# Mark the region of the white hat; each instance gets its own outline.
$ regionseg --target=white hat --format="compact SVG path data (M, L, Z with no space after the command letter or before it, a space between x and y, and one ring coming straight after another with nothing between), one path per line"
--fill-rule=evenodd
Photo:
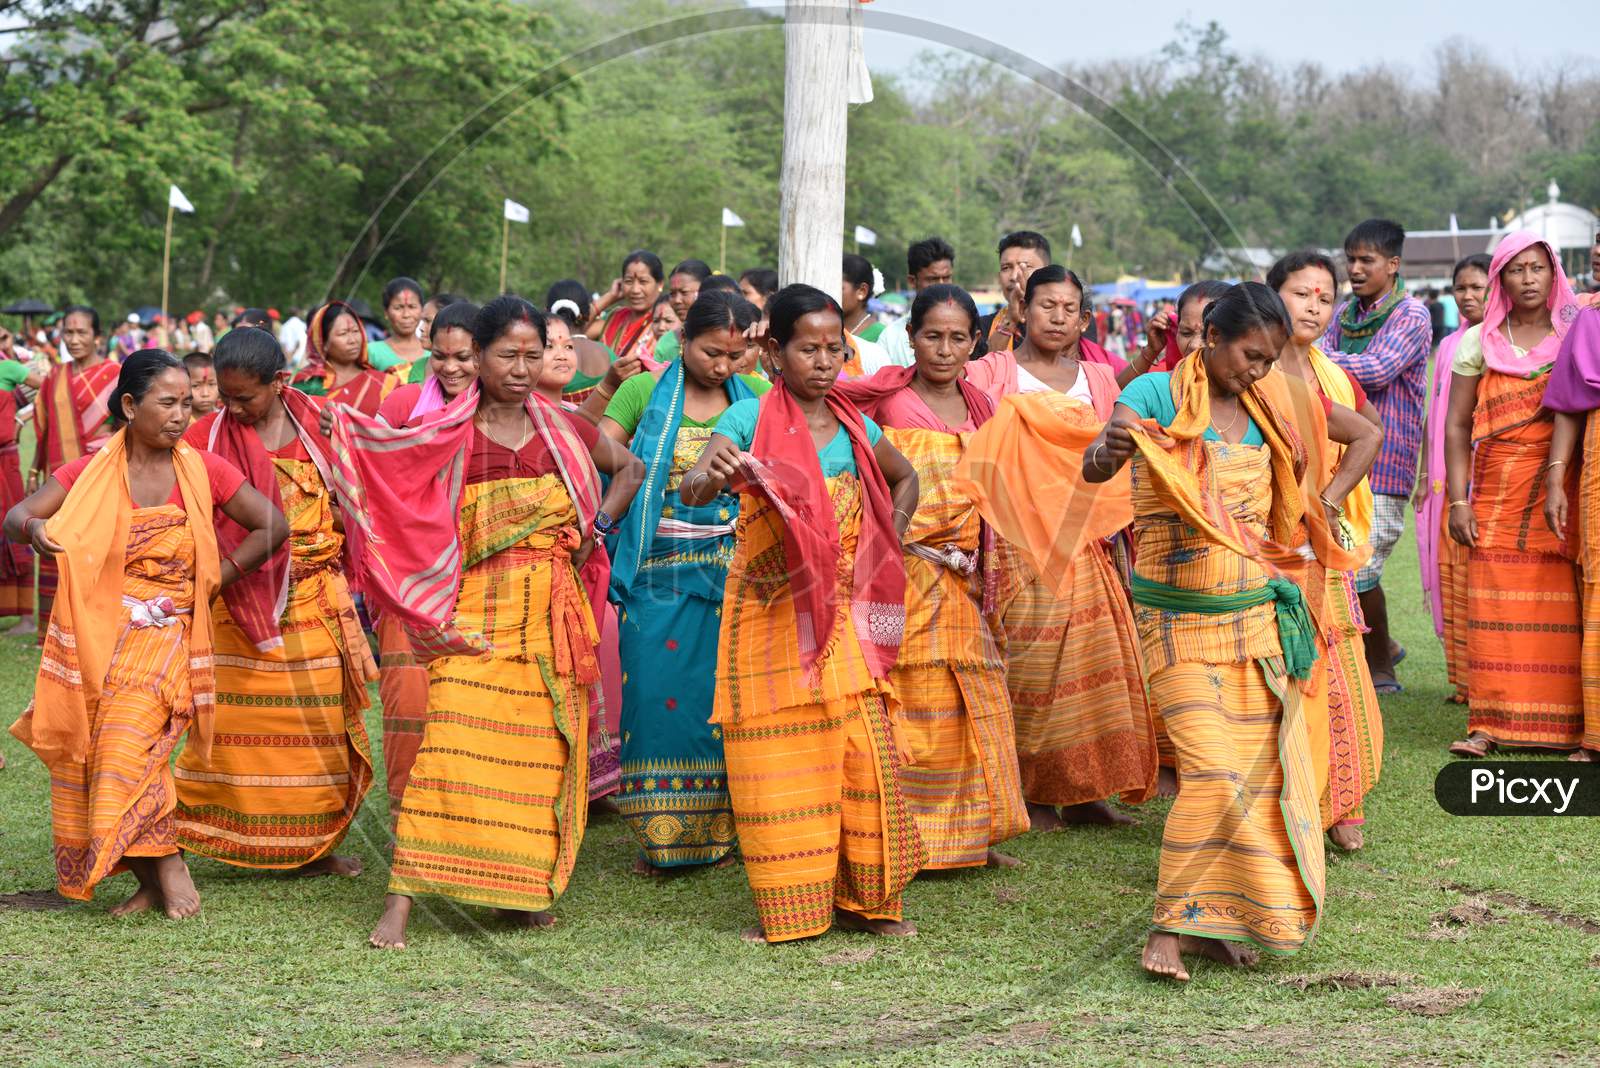
M127 317L126 321L129 323L138 324L140 319L137 313L130 313Z

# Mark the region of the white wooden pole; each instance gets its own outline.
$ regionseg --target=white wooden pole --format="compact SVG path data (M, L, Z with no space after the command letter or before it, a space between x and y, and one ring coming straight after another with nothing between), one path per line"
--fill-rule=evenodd
M166 333L170 345L171 330L168 320L170 269L170 250L173 228L174 208L169 198L169 205L166 218L163 257L161 310L162 328Z
M805 282L829 293L837 293L843 246L847 120L851 69L850 6L857 0L786 0L784 131L780 189L779 283Z
M503 214L502 254L500 263L499 282L499 293L504 294L506 290L509 240L509 218Z

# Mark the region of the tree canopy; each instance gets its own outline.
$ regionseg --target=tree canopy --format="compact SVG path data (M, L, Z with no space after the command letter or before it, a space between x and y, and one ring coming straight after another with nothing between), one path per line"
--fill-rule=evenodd
M597 39L697 10L668 0L547 0L139 0L0 0L0 159L0 295L145 304L158 289L166 184L177 183L198 208L174 228L173 308L230 303L300 305L347 292L372 298L388 276L411 273L430 288L486 295L497 283L502 199L529 205L533 222L511 228L510 285L534 296L562 276L604 289L632 247L717 263L720 209L731 206L747 224L728 233L729 269L776 263L784 41L777 21L671 41L580 70L572 58ZM1373 67L1334 77L1315 65L1286 68L1237 53L1217 24L1175 27L1172 43L1156 57L1066 68L1081 95L1069 100L979 57L928 54L908 79L877 78L875 101L851 111L846 225L875 229L880 244L863 250L898 284L908 243L937 232L958 248L957 279L972 286L992 281L996 237L1015 227L1044 231L1065 260L1073 225L1085 236L1072 265L1096 281L1123 271L1186 275L1216 245L1334 245L1357 219L1383 213L1411 228L1443 227L1452 212L1468 227L1537 199L1551 176L1576 203L1600 203L1600 76L1588 66L1513 72L1461 40L1441 44L1427 72Z

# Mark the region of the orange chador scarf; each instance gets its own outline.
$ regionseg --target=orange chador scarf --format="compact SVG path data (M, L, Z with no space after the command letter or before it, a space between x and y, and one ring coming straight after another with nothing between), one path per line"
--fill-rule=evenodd
M59 570L59 583L50 624L60 635L59 645L62 662L45 661L38 675L33 703L11 727L11 733L34 751L47 766L82 764L87 760L91 725L117 643L124 575L124 556L133 508L129 493L124 429L112 436L75 482L59 510L45 525L46 534L64 550L55 557ZM199 451L181 442L173 448L173 462L195 546L195 590L190 642L190 666L194 713L189 742L203 759L209 755L215 690L210 606L220 584L219 556L212 520L213 504L205 465Z
M1240 525L1222 503L1203 491L1205 452L1198 451L1198 467L1188 467L1176 451L1178 445L1200 439L1210 422L1209 388L1203 361L1197 353L1187 357L1171 375L1176 417L1166 429L1149 420L1133 435L1159 497L1206 538L1258 562L1272 574L1284 574L1300 582L1314 617L1320 618L1323 584L1304 581L1307 561L1295 548L1304 521L1313 555L1326 569L1349 570L1360 567L1371 549L1342 549L1317 501L1325 465L1326 425L1324 410L1303 381L1279 374L1267 376L1240 396L1247 415L1256 423L1271 451L1273 497L1268 538L1264 539ZM1006 396L998 413L973 436L953 475L1001 536L1012 542L1047 583L1066 585L1072 560L1088 542L1126 527L1133 519L1129 477L1126 467L1105 483L1091 485L1082 479L1083 457L1099 435L1101 423L1080 405L1057 411L1035 395ZM1308 428L1304 440L1293 428Z

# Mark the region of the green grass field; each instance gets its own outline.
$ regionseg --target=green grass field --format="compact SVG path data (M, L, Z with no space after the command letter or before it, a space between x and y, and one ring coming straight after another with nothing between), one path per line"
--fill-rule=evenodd
M756 917L738 867L653 882L629 876L630 836L615 816L592 824L554 932L497 929L482 912L433 902L419 907L405 953L376 953L363 945L385 890L386 806L380 789L370 797L349 843L368 865L360 879L298 881L195 862L204 914L181 924L152 915L114 922L105 911L131 889L131 876L109 881L94 904L33 909L33 896L0 899L0 1059L9 1064L738 1064L775 1062L861 1064L1499 1064L1600 1063L1600 885L1594 824L1574 819L1470 820L1447 817L1434 803L1431 784L1464 713L1444 703L1442 658L1420 603L1409 530L1387 583L1410 658L1401 670L1409 692L1385 703L1388 739L1383 781L1369 801L1368 848L1358 856L1331 858L1326 921L1311 949L1240 975L1200 963L1186 988L1148 982L1136 966L1155 878L1164 804L1140 808L1138 828L1030 835L1010 845L1027 867L919 878L906 895L921 935L898 943L839 933L783 948L743 945L737 934ZM47 773L32 755L6 736L0 784L0 894L50 887ZM36 658L29 644L0 640L0 712L9 720L27 701Z

